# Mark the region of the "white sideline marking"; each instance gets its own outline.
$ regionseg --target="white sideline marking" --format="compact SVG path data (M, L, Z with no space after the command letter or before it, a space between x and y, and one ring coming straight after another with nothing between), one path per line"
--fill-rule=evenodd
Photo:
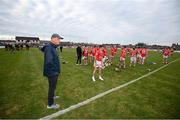
M151 72L149 72L149 73L142 76L126 83L114 88L113 88L109 90L99 94L84 101L77 104L71 106L63 110L61 110L57 112L50 115L46 116L42 118L39 119L51 119L57 117L66 113L73 110L85 105L91 102L96 100L97 99L102 97L108 94L118 90L131 84L139 80L152 74L162 69L175 62L179 60L180 58L179 58L173 61L168 64L165 65Z

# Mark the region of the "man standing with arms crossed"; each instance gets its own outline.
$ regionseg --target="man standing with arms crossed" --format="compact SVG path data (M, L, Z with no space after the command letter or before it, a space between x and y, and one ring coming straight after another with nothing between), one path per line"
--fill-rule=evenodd
M58 76L60 73L61 68L60 67L60 61L58 55L58 53L56 49L59 45L60 44L60 40L64 38L60 37L58 34L54 34L51 37L51 39L50 43L46 45L41 49L44 53L44 70L43 75L47 77L48 79L49 86L48 93L48 103L47 108L50 109L58 109L59 107L59 105L58 104L54 104L54 99L59 98L59 96L55 96L54 93L55 91L58 78Z

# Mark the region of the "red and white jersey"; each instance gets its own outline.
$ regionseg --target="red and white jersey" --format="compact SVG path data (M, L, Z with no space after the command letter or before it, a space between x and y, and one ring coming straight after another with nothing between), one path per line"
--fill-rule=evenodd
M137 54L137 50L131 50L130 53L130 57L135 57Z
M115 56L115 51L113 47L111 47L110 50L110 54L111 56Z
M103 51L100 49L99 49L96 51L95 58L97 61L102 61L103 57Z
M88 51L86 47L84 47L83 50L83 56L87 56L86 57L88 56Z
M127 49L123 48L120 53L120 57L126 58L126 50Z
M170 50L166 48L164 49L163 50L163 55L166 56L170 56Z
M96 50L96 48L94 46L92 49L92 56L95 56Z
M141 53L141 57L145 57L147 54L147 49L146 48L142 48L140 52Z
M102 50L103 54L103 57L107 56L107 50L105 49Z
M118 47L114 47L114 52L116 53L118 49L116 48Z
M92 49L94 48L90 47L90 56L92 56Z
M141 54L141 48L137 48L136 51L137 49L137 54Z
M127 48L127 51L130 53L132 49L131 48Z

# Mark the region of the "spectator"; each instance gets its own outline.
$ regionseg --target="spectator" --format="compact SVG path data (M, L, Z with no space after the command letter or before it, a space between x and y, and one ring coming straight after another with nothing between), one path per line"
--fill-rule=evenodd
M51 42L43 47L41 50L44 52L44 77L45 75L48 79L49 84L48 97L48 103L47 108L50 109L58 109L59 107L59 105L58 104L54 104L54 99L59 98L59 96L55 96L54 93L56 88L58 77L60 73L61 70L60 63L57 50L56 49L59 45L60 44L60 40L64 38L61 37L57 34L53 34L51 38Z

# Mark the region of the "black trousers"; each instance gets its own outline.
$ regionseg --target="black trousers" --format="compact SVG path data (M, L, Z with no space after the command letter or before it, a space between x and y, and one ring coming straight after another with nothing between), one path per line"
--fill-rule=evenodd
M58 75L54 76L48 77L49 86L48 95L48 104L50 107L53 103L54 105L54 94L56 87L57 83Z
M82 55L79 55L77 56L77 60L76 64L81 64Z

